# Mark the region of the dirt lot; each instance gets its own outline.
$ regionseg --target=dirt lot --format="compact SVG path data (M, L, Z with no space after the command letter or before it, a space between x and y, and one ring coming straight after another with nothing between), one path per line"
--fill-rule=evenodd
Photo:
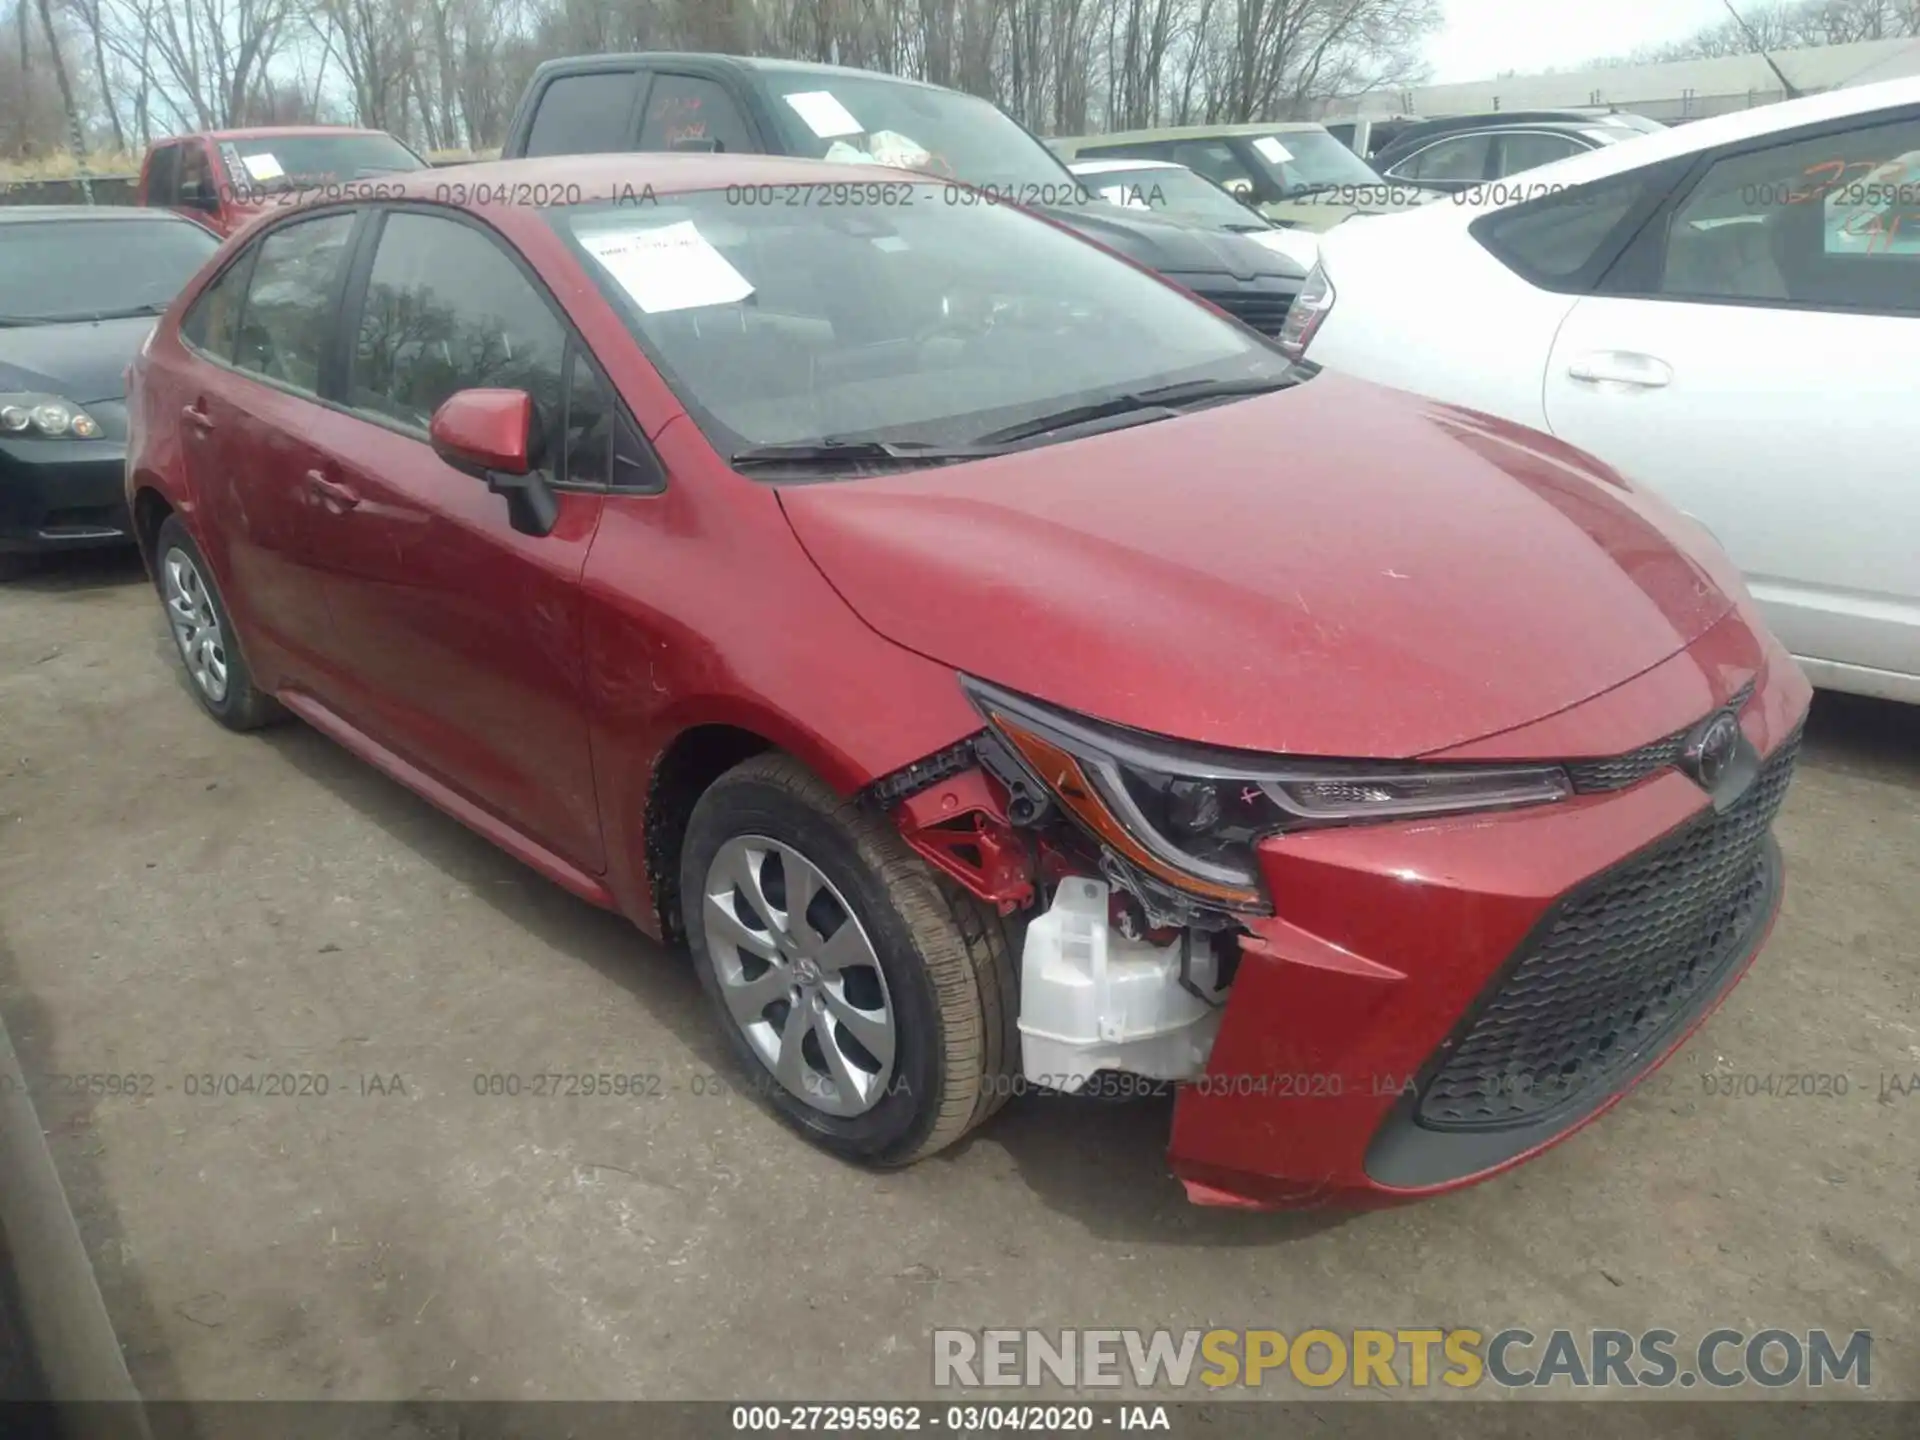
M151 1076L138 1098L48 1093L41 1110L137 1382L149 1397L902 1397L928 1394L932 1327L1433 1325L1670 1327L1691 1339L1716 1326L1872 1329L1874 1393L1920 1399L1920 1100L1884 1088L1920 1070L1920 718L1897 707L1823 698L1780 830L1791 869L1786 909L1766 956L1688 1051L1609 1119L1516 1175L1441 1202L1361 1217L1251 1216L1191 1209L1161 1166L1165 1107L1024 1100L957 1152L880 1179L814 1154L721 1082L727 1071L687 963L542 881L302 726L238 738L202 717L184 691L152 596L130 563L70 560L0 590L0 1006L30 1072ZM476 1095L475 1075L545 1071L658 1076L647 1099ZM1844 1075L1845 1096L1706 1095L1699 1075ZM327 1095L206 1095L222 1074L324 1074Z

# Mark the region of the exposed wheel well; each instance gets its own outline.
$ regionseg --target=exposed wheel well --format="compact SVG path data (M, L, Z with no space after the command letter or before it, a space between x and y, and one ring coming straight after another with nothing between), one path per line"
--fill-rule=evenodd
M679 895L679 872L683 841L695 804L708 787L725 772L751 756L775 748L769 741L745 729L724 725L703 725L688 729L674 739L656 765L649 790L645 823L646 864L662 939L676 946L687 942Z
M133 506L133 520L137 542L150 571L154 562L158 531L173 510L158 490L149 486L138 489Z

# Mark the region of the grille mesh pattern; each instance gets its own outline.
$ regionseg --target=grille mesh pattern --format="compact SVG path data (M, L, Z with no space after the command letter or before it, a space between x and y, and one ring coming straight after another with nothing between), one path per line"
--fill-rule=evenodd
M1223 291L1215 293L1200 292L1205 299L1225 310L1247 325L1270 336L1278 336L1294 299L1290 294L1252 291Z
M1764 837L1791 780L1799 745L1797 733L1768 760L1745 795L1728 812L1699 820L1649 854L1624 864L1593 889L1566 903L1486 998L1463 1038L1420 1095L1418 1122L1434 1129L1497 1129L1528 1123L1614 1078L1719 979L1738 956L1768 892Z
M1657 772L1677 764L1683 753L1690 727L1623 755L1595 760L1570 762L1566 767L1576 793L1604 792L1624 789ZM1753 694L1754 686L1751 682L1729 701L1728 708L1738 715Z

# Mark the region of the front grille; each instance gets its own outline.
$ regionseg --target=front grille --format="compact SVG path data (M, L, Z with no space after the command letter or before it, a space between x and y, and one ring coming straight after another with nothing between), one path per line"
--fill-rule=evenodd
M1560 905L1491 987L1450 1054L1421 1090L1415 1118L1430 1130L1495 1130L1530 1123L1616 1082L1723 977L1749 945L1772 888L1766 834L1790 783L1800 742L1797 733L1766 762L1745 795L1724 813L1709 814Z
M1253 328L1271 336L1278 336L1294 299L1291 294L1268 291L1222 291L1212 293L1200 292L1204 298Z
M1570 762L1566 767L1574 789L1579 793L1607 792L1626 788L1659 771L1677 764L1683 753L1687 737L1692 732L1690 727L1623 755L1594 760ZM1735 695L1726 707L1738 715L1754 693L1754 684L1750 682Z

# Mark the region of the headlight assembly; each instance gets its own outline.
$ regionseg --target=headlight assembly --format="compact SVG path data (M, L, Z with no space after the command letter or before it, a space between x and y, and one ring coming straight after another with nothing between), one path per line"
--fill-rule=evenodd
M1129 862L1161 881L1200 898L1238 909L1266 908L1253 849L1261 837L1300 829L1515 807L1557 801L1573 792L1561 767L1283 759L1192 746L1072 716L965 677L962 685L993 729L1076 821Z
M0 393L0 436L24 436L30 438L56 438L93 439L101 435L101 428L96 420L80 407L58 396L39 393Z

